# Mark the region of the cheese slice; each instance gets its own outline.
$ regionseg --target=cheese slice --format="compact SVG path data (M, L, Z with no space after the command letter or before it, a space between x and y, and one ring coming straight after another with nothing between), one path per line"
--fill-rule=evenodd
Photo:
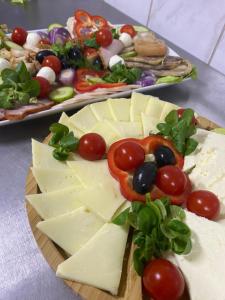
M93 185L77 192L76 195L76 199L81 202L89 209L95 213L99 216L105 221L110 221L117 210L126 200L122 195L120 191L118 183L106 178L104 180L93 186Z
M43 219L47 219L55 217L63 214L68 213L84 205L81 202L76 199L76 194L78 190L82 189L82 187L78 187L70 186L71 187L64 188L60 190L46 193L27 195L26 198L29 202Z
M58 122L61 124L62 124L68 127L70 131L72 131L73 132L75 137L80 138L83 134L84 136L84 132L75 127L71 122L70 119L65 112L63 112Z
M123 98L113 99L109 98L107 101L109 107L114 120L117 121L126 121L126 122L130 121L130 99Z
M81 182L80 181L76 175L73 170L69 169L61 170L50 169L40 168L32 167L34 168L31 168L36 181L42 193L43 192L50 192L62 189L72 185L75 187L79 187L81 186Z
M165 101L165 105L163 107L160 117L160 122L162 122L166 119L165 118L169 113L170 112L173 110L175 110L179 109L179 106L176 105L172 103L166 102Z
M97 122L97 119L93 113L89 105L87 105L79 111L70 117L70 121L72 124L74 126L85 133L90 131Z
M37 224L37 228L40 230L64 250L71 255L75 253L103 226L103 221L94 214L83 207L80 207L72 212L43 221Z
M145 111L142 111L146 114L152 117L159 119L161 115L166 102L160 100L159 98L151 96L149 99L147 106Z
M72 280L97 287L98 288L108 291L114 295L118 293L119 284L122 272L123 261L126 245L128 230L120 226L110 223L106 223L80 250L71 257L59 265L57 269L56 275L65 279Z
M107 101L102 101L104 102L99 102L91 104L90 103L90 107L92 111L97 119L97 120L102 121L106 119L109 120L113 120L113 117L109 107L107 103Z
M150 98L151 96L146 95L137 93L135 93L133 91L131 99L130 112L130 120L133 121L141 121L141 113L144 112L145 112L147 106Z
M143 137L143 133L142 126L141 122L134 122L116 121L107 121L115 130L119 131L122 137L125 138L133 137L134 138L141 138Z
M191 299L196 300L206 300L225 299L224 287L225 277L225 261L223 258L223 253L225 253L225 230L223 226L214 221L212 221L199 217L194 214L187 211L186 214L186 222L191 229L193 234L192 244L192 249L191 253L185 256L181 255L176 255L176 260L185 277Z
M146 113L141 113L141 118L143 130L144 137L149 136L150 133L156 133L158 132L157 125L159 123L159 119L157 118L155 118L150 115L144 114Z

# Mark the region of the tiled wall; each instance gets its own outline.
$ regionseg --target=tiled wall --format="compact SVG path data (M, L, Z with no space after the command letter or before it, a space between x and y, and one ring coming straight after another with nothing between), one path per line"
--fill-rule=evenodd
M193 1L187 0L105 0L106 2L115 7L139 22L155 31L175 44L186 50L203 61L225 74L225 0L197 0Z

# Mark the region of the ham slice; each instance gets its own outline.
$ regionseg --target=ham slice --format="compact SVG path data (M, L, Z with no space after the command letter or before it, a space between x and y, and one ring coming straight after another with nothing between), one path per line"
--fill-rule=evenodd
M5 110L4 109L0 109L0 121L4 120L5 118Z

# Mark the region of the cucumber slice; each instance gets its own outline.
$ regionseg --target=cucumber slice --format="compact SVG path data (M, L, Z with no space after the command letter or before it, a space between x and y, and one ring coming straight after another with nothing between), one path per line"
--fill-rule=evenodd
M119 55L123 58L126 58L133 57L137 56L137 53L135 51L132 51L125 53Z
M23 47L11 41L8 40L4 42L4 43L6 47L6 48L11 49L20 50L24 50Z
M64 86L66 87L60 87L52 91L49 95L49 99L58 103L59 103L71 98L75 93L74 94L74 89L72 87L68 87Z
M55 28L58 28L65 27L61 24L57 23L53 23L48 26L48 31L50 31Z
M149 31L149 29L143 26L135 26L137 25L133 26L136 31L139 32L145 32Z

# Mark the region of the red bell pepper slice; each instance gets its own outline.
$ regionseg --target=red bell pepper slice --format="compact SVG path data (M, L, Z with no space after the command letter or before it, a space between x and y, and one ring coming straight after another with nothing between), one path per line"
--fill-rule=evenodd
M108 165L110 173L118 182L119 180L121 193L127 200L134 201L145 201L145 195L142 195L133 190L132 186L130 182L129 173L118 168L115 162L115 152L118 147L125 142L130 141L134 142L140 145L144 150L146 154L150 154L154 152L160 145L168 146L173 152L175 156L176 160L176 166L182 168L184 163L184 159L182 155L175 149L171 141L168 140L159 135L152 135L141 140L130 138L121 140L112 144L109 149L107 155Z

